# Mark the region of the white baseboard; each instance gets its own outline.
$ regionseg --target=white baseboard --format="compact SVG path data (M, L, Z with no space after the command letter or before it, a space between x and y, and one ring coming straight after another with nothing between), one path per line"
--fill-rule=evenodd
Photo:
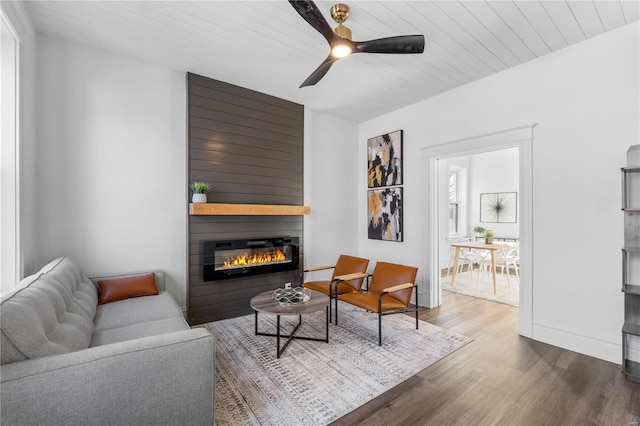
M539 341L580 353L614 363L620 365L621 361L622 341L620 340L615 342L603 337L598 337L590 336L573 331L560 328L551 324L546 323L542 323L535 321L532 329L533 333L532 338ZM640 349L640 341L638 344L637 349ZM640 350L637 354L640 355Z

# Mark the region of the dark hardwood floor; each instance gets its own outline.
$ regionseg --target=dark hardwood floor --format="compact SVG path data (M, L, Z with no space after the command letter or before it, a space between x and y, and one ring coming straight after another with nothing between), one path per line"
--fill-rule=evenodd
M474 341L392 389L336 421L332 425L508 425L609 425L635 426L640 423L640 385L625 380L618 365L521 337L517 333L518 308L458 294L443 292L443 305L438 308L421 310L420 319L473 338Z

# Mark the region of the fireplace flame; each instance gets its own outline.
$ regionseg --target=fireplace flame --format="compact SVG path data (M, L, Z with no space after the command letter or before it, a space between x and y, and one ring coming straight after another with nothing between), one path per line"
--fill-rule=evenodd
M279 249L272 252L262 253L255 253L251 255L247 252L228 259L223 263L223 268L231 268L240 266L266 264L286 261L287 259L284 253Z

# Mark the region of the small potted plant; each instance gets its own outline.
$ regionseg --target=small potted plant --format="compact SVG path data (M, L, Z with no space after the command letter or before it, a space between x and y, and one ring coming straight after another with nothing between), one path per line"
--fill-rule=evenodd
M212 186L209 184L201 182L194 182L189 186L193 192L192 201L194 203L207 203L207 192L211 191Z
M484 228L481 226L477 226L472 230L479 236L483 236L485 232L485 228Z
M485 233L485 243L488 244L492 244L493 242L493 232L490 230L486 230Z

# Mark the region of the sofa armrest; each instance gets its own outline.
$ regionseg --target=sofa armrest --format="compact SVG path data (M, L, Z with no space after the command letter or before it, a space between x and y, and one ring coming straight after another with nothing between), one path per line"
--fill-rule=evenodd
M80 425L114 424L158 425L169 424L212 425L214 413L215 356L213 336L205 329L192 329L95 347L71 353L10 363L1 366L1 419L3 425L28 424L32 425L49 424Z

